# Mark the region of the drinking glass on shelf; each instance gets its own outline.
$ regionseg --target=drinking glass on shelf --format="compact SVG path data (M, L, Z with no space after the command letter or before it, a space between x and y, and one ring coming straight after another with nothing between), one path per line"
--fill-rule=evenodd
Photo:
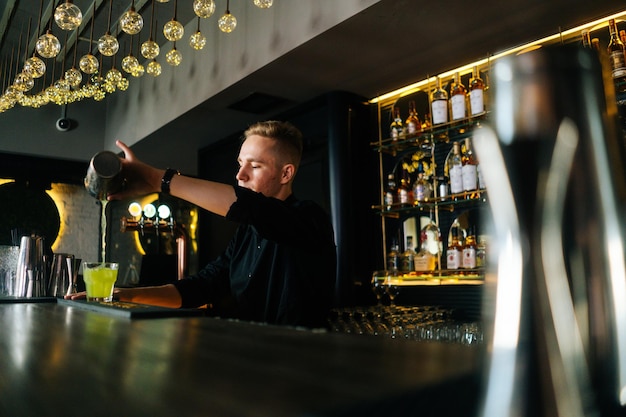
M392 310L396 308L395 300L400 291L400 288L395 276L389 275L385 281L385 286L386 292L390 300L390 307Z
M376 297L377 303L377 307L380 307L382 304L382 298L386 293L386 282L388 279L389 272L381 270L379 271L374 271L372 275L371 283L372 289Z

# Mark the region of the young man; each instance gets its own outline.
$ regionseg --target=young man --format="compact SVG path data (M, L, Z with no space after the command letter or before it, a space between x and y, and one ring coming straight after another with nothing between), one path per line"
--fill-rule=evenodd
M292 184L300 162L302 151L302 134L292 125L286 122L268 121L255 124L246 130L238 158L239 167L235 186L178 175L172 170L161 170L142 163L123 142L116 143L124 151L123 170L128 185L122 192L109 196L110 200L157 192L165 192L241 224L223 254L210 263L197 274L167 285L128 289L116 289L116 298L125 301L173 307L195 307L208 304L214 307L218 315L268 323L317 327L324 326L333 299L336 270L336 251L332 226L327 214L313 202L297 200L292 193Z

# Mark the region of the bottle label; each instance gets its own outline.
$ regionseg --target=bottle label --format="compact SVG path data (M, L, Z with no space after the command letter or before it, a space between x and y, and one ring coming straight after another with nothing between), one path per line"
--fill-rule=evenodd
M389 191L385 193L384 201L387 206L390 206L394 204L394 194L391 192Z
M456 193L460 193L463 191L462 166L454 166L449 169L450 181L450 192L454 194Z
M462 167L462 176L463 190L467 191L471 191L476 190L477 186L477 169L476 165L468 164Z
M448 122L448 106L446 100L436 100L432 102L432 114L433 124L440 124Z
M418 129L417 128L417 124L414 122L409 122L407 126L407 130L408 134L413 134L417 133Z
M425 187L423 184L417 183L414 190L415 198L418 201L424 201L426 197Z
M623 52L618 50L611 52L610 56L611 66L613 70L612 73L613 78L618 78L626 76L626 65L625 58Z
M406 255L402 257L401 265L401 269L400 270L404 272L410 272L415 270L414 259L415 258L411 255Z
M416 255L414 259L415 267L415 271L431 271L435 269L435 260L433 255L426 251L422 251Z
M396 252L389 254L387 258L387 269L393 271L398 271L399 267L399 258Z
M454 248L450 249L448 249L447 254L447 268L450 269L459 269L461 265L461 255L458 249Z
M463 249L463 258L462 262L463 264L463 268L467 268L471 269L476 268L476 249L472 247L467 247Z
M465 96L462 94L458 94L451 97L452 120L456 120L465 118L466 114L466 105Z
M478 89L471 90L469 96L470 94L470 107L472 116L484 112L484 104L483 95L484 93L482 88L476 88Z

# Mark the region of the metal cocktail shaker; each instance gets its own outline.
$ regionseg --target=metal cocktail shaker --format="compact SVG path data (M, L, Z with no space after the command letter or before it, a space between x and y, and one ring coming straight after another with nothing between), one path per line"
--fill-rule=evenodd
M42 297L46 295L46 266L44 260L43 238L38 236L22 236L20 245L15 283L10 295L20 298Z
M84 184L89 194L99 200L106 200L107 194L119 191L123 185L123 178L121 174L122 168L121 157L110 151L101 151L94 155L90 162L86 175L84 179Z
M595 50L560 46L500 59L494 65L491 79L495 95L491 125L476 132L474 143L489 194L492 255L486 278L484 310L487 321L485 334L489 345L481 416L485 417L530 416L586 417L626 415L626 178L624 171L626 156L624 137L619 131L612 79L603 68Z

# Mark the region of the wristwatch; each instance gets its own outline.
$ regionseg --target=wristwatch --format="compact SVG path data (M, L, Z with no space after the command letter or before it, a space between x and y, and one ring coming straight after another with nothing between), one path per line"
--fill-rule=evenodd
M161 180L161 192L165 194L170 194L170 184L172 179L174 175L180 175L179 171L171 168L167 168Z

